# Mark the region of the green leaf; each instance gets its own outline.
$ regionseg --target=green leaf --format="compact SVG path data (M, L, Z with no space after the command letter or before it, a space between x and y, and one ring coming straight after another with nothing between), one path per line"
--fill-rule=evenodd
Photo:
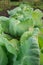
M8 61L8 65L13 65L13 58L14 58L16 57L12 54L8 52L7 53Z
M4 33L2 33L2 35L3 37L8 39L9 41L14 38L9 35Z
M0 36L0 46L5 46L6 43L6 39L1 35Z
M12 42L6 41L7 43L6 42L5 46L8 52L14 54L16 57L17 55L18 49L17 44L18 42L15 38L14 40L10 41Z
M5 52L3 50L1 46L0 48L0 65L7 65L8 61L8 59Z
M0 34L2 34L3 30L1 24L0 25Z
M10 40L10 41L12 45L13 46L14 46L16 56L18 54L19 50L19 41L17 39L14 39Z
M8 32L9 22L9 18L2 16L0 18L0 23L3 29L3 31L7 33Z
M41 21L42 16L42 12L38 9L37 8L34 12L33 10L32 16L33 22L34 20L34 25L37 26L41 26L42 24L42 19Z
M43 65L43 53L41 51L40 54L40 65Z
M21 12L21 8L19 7L14 8L13 10L9 11L7 11L10 16L15 16L17 13L18 11L18 13Z
M19 45L18 40L14 39L13 39L10 41L12 45L14 48L14 54L10 53L8 53L9 62L8 65L10 64L11 65L18 65L17 57L19 52ZM11 47L10 46L10 48L11 48ZM13 50L12 49L12 51L13 51Z
M39 65L40 63L40 52L39 45L37 37L38 33L34 33L35 31L38 32L40 32L36 29L34 29L32 36L31 34L27 32L28 34L26 36L25 32L21 37L20 41L21 47L20 45L21 50L20 48L21 52L21 65L26 65L24 64L29 65L27 64L32 65ZM25 35L24 36L24 34L25 34Z
M13 19L15 20L10 21L9 26L9 32L11 35L16 36L17 34L16 26L17 28L17 25L21 22L18 20Z
M33 26L33 22L30 18L29 20L24 21L26 22L21 22L17 20L13 21L10 22L9 27L9 31L11 35L16 36L21 36L24 32L29 30L29 27L33 27L34 25Z
M18 49L17 46L18 41L15 39L10 42L11 41L9 41L1 35L0 36L0 46L5 46L8 52L16 55Z
M43 35L40 34L38 38L40 48L42 48L43 46Z

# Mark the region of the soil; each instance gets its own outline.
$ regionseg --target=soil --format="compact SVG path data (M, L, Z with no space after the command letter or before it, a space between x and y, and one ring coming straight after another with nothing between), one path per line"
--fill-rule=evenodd
M11 6L11 8L4 10L0 12L0 16L4 16L9 17L8 12L7 14L7 10L11 10L17 7L18 6Z

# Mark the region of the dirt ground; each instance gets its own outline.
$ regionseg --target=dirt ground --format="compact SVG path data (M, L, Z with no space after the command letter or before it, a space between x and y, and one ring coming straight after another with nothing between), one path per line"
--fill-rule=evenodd
M7 14L7 10L11 10L15 8L16 7L18 6L11 6L11 8L4 10L0 12L0 16L4 16L9 17L8 12Z

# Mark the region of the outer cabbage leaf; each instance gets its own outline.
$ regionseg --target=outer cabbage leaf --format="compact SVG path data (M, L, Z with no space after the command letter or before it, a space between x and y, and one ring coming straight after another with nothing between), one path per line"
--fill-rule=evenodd
M33 11L32 16L33 22L34 20L34 25L37 26L42 26L42 19L41 21L42 16L42 12L38 9L35 9L37 10Z
M40 65L43 65L43 49L40 49Z
M9 26L9 33L12 35L16 36L17 32L16 28L17 26L20 22L19 20L13 20L15 21L10 21Z
M10 22L9 27L9 31L11 35L16 36L21 36L25 31L29 30L29 27L33 27L34 25L33 26L33 22L30 18L30 20L27 20L24 22L17 21L17 23L15 19L15 22L13 21Z
M11 17L12 17L19 20L24 22L24 20L27 16L28 18L28 19L32 17L33 7L32 9L29 5L23 4L10 11L8 11L8 13L10 16Z
M43 46L43 35L40 35L38 39L39 39L39 45L41 49Z
M14 38L12 37L8 34L2 33L2 35L5 39L6 37L9 41Z
M2 46L6 47L6 48L8 52L13 54L16 55L17 51L16 47L17 48L16 46L18 42L16 41L18 40L14 40L12 43L5 38L1 35L0 36L0 46ZM13 44L13 42L14 42L14 43Z
M18 40L15 40L12 42L7 41L6 45L5 43L5 46L9 53L14 54L16 56L17 56L18 48L16 47L18 42L16 41Z
M0 25L0 34L2 34L3 30L1 24Z
M43 65L43 54L41 52L40 57L40 65Z
M9 15L11 16L15 16L16 14L21 12L21 8L19 7L14 8L13 10L9 11L8 12Z
M38 43L37 34L38 36L39 28L38 30L36 29L32 34L34 35L29 35L28 33L28 37L24 32L23 36L21 36L21 41L20 39L21 44L20 42L21 46L20 45L21 48L21 65L26 65L24 64L29 65L27 64L32 65L39 65L40 63L40 51ZM38 33L33 33L36 31ZM25 34L25 35L24 36L24 34Z
M3 31L7 33L8 32L9 22L9 18L2 16L0 18L0 22L3 29Z
M6 38L4 38L1 34L0 37L0 46L5 46L6 42Z
M1 46L0 48L0 65L7 65L8 61L8 59L5 52L3 50Z
M19 45L18 40L14 39L13 39L10 41L13 46L14 46L15 50L15 54L8 53L9 62L8 65L10 64L11 65L18 65L18 61L17 58L19 51Z

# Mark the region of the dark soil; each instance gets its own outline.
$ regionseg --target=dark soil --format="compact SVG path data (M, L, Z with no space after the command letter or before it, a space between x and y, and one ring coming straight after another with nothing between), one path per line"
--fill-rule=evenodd
M9 16L6 10L4 10L0 12L0 16L4 16L9 17Z
M11 10L17 7L18 6L12 6L8 9L4 10L0 12L0 16L4 16L9 17L8 12L7 14L7 10Z

